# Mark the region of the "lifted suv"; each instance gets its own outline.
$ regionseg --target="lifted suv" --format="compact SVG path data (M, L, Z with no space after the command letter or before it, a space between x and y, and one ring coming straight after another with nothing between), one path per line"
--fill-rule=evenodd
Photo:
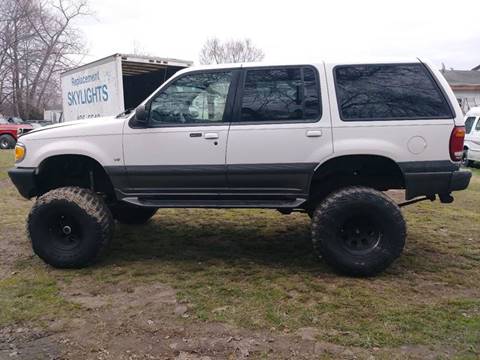
M442 75L430 65L416 59L409 62L310 64L275 66L253 64L192 68L180 71L139 106L134 113L85 121L65 123L33 131L21 138L16 150L16 167L8 173L21 194L27 198L38 197L28 218L28 231L35 253L54 267L83 267L97 259L113 237L114 219L126 223L144 223L160 208L273 208L287 214L296 211L307 212L312 219L312 240L318 255L340 272L357 276L369 276L383 271L400 255L405 243L406 225L398 205L382 192L391 189L405 189L407 203L438 197L444 204L453 201L451 191L466 189L472 173L459 170L465 132L462 114L454 95Z

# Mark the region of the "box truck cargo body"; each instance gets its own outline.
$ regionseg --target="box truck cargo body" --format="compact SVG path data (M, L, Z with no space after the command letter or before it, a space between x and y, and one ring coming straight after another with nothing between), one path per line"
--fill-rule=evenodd
M122 54L115 54L110 56L62 73L61 82L63 113L63 121L68 121L115 115L120 113L127 109L136 107L140 103L158 87L179 70L191 66L194 62L183 60Z

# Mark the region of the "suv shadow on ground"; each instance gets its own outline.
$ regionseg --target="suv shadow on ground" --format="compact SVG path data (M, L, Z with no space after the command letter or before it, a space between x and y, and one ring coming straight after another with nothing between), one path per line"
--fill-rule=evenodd
M149 260L169 261L193 263L227 262L233 266L244 265L251 263L269 266L277 266L294 271L321 272L332 272L322 262L318 262L313 251L310 235L309 217L304 214L291 215L287 224L283 221L284 217L275 211L230 210L218 220L215 210L159 210L156 216L142 227L125 225L117 224L117 232L112 243L112 251L101 263L131 262ZM170 215L162 219L162 213L179 212L178 218L186 219L184 223L175 223Z
M116 233L109 255L93 267L100 268L106 265L150 261L150 265L158 266L157 271L161 271L162 266L166 263L176 263L178 269L185 269L186 273L193 272L220 264L239 269L242 273L255 272L255 266L279 268L288 273L307 273L313 275L338 275L326 264L318 260L313 248L310 236L309 217L304 214L289 215L286 222L285 216L269 210L229 210L219 218L214 210L180 210L161 210L144 226L133 226L117 224ZM420 273L433 271L439 262L449 262L429 243L413 232L407 241L408 245L404 257L396 262L386 274L396 274L404 272ZM184 223L177 223L171 215L178 211L178 218L186 219Z

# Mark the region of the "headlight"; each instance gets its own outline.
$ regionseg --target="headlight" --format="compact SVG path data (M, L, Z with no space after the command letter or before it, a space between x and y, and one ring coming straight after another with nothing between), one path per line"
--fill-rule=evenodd
M21 143L17 142L15 149L15 161L16 163L20 162L25 158L26 152L26 146Z

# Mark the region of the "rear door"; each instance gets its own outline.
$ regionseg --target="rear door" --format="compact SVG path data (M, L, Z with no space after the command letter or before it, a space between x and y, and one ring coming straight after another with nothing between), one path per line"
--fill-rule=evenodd
M323 66L319 67L301 65L297 66L263 67L244 68L236 101L235 115L230 127L226 159L228 184L231 192L248 197L256 195L278 197L304 197L308 192L311 176L316 166L333 152L331 128Z

